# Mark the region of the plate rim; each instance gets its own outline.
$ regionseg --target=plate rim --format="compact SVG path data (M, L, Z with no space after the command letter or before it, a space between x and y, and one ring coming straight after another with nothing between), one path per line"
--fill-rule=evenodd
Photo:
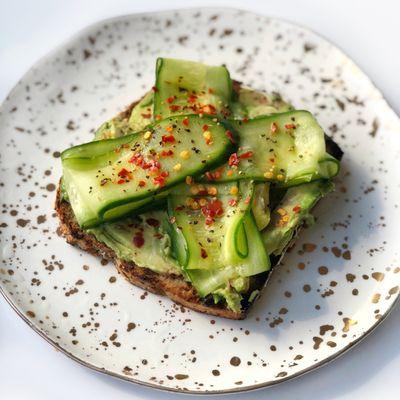
M236 388L216 390L186 390L182 388L175 388L140 380L111 371L88 362L70 352L50 337L28 318L13 299L8 295L0 281L0 293L6 302L27 325L42 338L65 356L79 364L94 371L123 381L166 392L196 395L216 395L240 393L259 390L277 385L287 381L293 380L316 370L330 363L345 354L373 332L380 325L384 322L400 301L400 291L396 296L384 314L379 319L357 338L338 351L320 361L289 376L256 384ZM225 6L211 6L197 7L187 7L173 8L116 15L111 17L98 20L78 30L46 53L38 58L25 72L7 94L0 105L0 113L7 100L15 91L22 80L34 69L47 59L58 52L70 42L77 39L95 27L118 20L164 13L170 13L182 11L194 11L213 10L221 12L227 10L245 13L267 18L273 21L283 22L312 33L338 50L360 71L373 87L377 93L399 120L400 116L368 74L341 48L323 35L306 26L288 19L259 13L245 8Z

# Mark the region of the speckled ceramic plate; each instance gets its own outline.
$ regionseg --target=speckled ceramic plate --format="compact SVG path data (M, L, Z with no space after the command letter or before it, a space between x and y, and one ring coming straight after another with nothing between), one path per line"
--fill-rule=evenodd
M399 198L400 121L373 84L346 55L325 40L306 29L278 20L230 9L200 9L125 16L91 26L39 62L22 79L0 108L0 191L2 212L0 216L1 243L0 288L6 299L31 327L70 357L94 369L134 382L163 389L201 393L239 391L272 385L311 370L333 359L351 347L381 322L394 305L399 293L400 267L398 244ZM325 129L346 151L335 191L314 210L319 222L302 233L297 243L280 267L275 270L266 290L245 321L218 319L186 310L165 298L150 294L127 283L113 267L68 245L56 234L57 222L53 210L55 190L61 172L59 154L68 146L91 140L94 128L140 96L152 85L156 56L171 56L199 60L212 64L226 63L234 78L256 88L279 92L297 107L312 110Z

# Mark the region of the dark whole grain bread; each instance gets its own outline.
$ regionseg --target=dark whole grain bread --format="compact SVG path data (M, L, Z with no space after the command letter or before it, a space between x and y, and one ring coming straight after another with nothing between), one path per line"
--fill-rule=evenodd
M70 244L99 257L112 261L120 274L124 276L129 282L153 293L166 296L175 302L190 309L211 315L233 319L244 319L252 303L247 300L254 290L261 290L266 284L272 270L260 274L251 278L248 293L243 296L242 311L236 312L231 310L223 303L214 304L212 297L203 299L199 297L194 287L181 276L174 274L157 273L148 268L139 267L134 263L119 259L115 252L105 244L97 240L94 235L88 233L81 229L76 220L69 203L61 198L60 184L57 191L55 206L60 222L58 231L66 240ZM330 138L326 136L327 151L338 159L342 158L343 153L337 144ZM129 118L133 108L139 101L135 101L119 114L124 118ZM273 267L279 264L282 257L275 257L270 261ZM241 84L235 82L236 86Z

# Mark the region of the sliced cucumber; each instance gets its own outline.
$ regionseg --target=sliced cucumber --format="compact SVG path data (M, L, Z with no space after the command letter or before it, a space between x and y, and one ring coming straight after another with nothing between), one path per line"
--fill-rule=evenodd
M293 110L293 107L282 99L280 95L276 93L269 94L254 90L241 85L235 89L236 100L231 104L232 114L235 119L241 119L246 118L251 119L263 115L268 115L277 113L281 113Z
M280 255L292 238L297 227L305 220L310 217L310 211L319 199L334 189L333 183L328 181L318 181L300 185L288 189L286 193L280 202L273 211L271 215L271 220L268 226L262 233L262 238L268 254Z
M156 68L156 90L154 96L154 115L156 119L161 116L163 118L167 117L171 115L198 113L196 114L228 115L232 92L232 84L228 70L224 67L209 66L196 62L165 58L158 58Z
M239 186L235 183L211 185L195 184L191 186L181 185L172 191L168 199L168 211L175 232L173 246L179 262L185 271L196 269L208 270L223 265L234 265L241 259L247 256L247 243L242 225L244 216L250 204L254 184L245 181Z
M323 178L331 178L339 172L339 161L326 153L325 145L324 132L312 115L306 111L292 111L290 112L268 116L258 117L248 121L233 121L232 123L239 135L239 151L231 155L228 164L205 177L204 180L217 176L219 180L223 182L241 179L252 179L273 182L282 186L290 186Z
M179 263L202 298L217 289L221 289L227 285L229 289L238 278L245 278L265 271L270 268L269 260L252 214L250 210L253 188L253 183L249 181L240 181L238 194L232 195L238 186L234 183L211 185L198 185L192 192L197 193L200 186L200 194L183 195L172 192L168 200L168 208L170 217L172 234L172 244ZM210 205L216 199L205 194L211 189L217 189L217 199L220 203L218 209L222 210L221 214L211 224L207 225L207 210L198 210L202 199L208 200Z
M269 195L269 190L270 183L256 183L255 187L252 205L252 210L257 227L259 231L265 228L268 224L270 220Z
M271 268L269 258L265 250L261 237L254 220L252 213L248 211L243 219L244 229L249 244L248 253L248 257L242 259L238 259L236 263L229 265L216 266L211 269L194 269L187 272L192 283L201 296L205 296L215 291L220 288L223 289L234 285L235 281L239 278L247 278L269 270ZM247 287L244 283L242 286L244 293Z
M133 211L139 206L143 206L142 200L165 190L183 181L188 175L194 176L224 162L232 145L225 133L226 129L222 123L215 122L210 118L190 115L171 117L155 124L147 130L135 134L113 139L93 142L71 148L62 153L62 159L65 189L79 224L83 227L90 227L122 216ZM208 141L203 137L203 124L207 124L212 141Z

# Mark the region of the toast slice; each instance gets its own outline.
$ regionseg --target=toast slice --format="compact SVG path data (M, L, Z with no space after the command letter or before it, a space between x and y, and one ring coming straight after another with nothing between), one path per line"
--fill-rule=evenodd
M221 303L215 304L212 297L200 298L193 286L180 275L154 272L150 269L137 266L135 263L119 259L115 252L105 244L97 240L95 236L81 229L76 220L70 204L62 198L60 184L57 191L55 206L60 222L58 233L65 238L68 243L92 254L113 262L119 273L125 277L130 283L156 294L167 296L176 303L196 311L220 317L239 320L245 318L252 303L248 301L248 296L255 290L261 290L265 286L273 268L278 265L284 253L279 257L271 257L271 269L251 278L249 295L243 299L241 312L234 312ZM343 153L337 144L331 138L326 137L327 152L336 158L340 160ZM133 108L140 100L130 104L119 116L128 119ZM299 228L293 238L295 239L298 233ZM291 247L292 241L287 247Z

